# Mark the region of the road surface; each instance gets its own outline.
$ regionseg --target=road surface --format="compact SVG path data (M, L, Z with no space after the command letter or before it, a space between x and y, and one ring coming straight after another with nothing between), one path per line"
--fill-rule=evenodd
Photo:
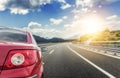
M73 44L67 43L61 43L53 45L52 46L48 46L48 51L43 53L43 60L45 64L44 71L44 78L120 78L120 59L114 58L104 55L103 55L96 53L77 47Z

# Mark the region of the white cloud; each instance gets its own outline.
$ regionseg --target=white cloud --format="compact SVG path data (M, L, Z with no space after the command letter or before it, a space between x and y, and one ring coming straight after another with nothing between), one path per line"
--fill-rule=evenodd
M106 18L108 20L116 19L117 17L117 15L113 15Z
M61 19L50 18L50 22L55 25L58 25L62 23L64 21Z
M10 8L10 13L13 14L23 14L24 15L28 13L30 11L27 9L15 8Z
M106 17L106 22L105 23L106 27L112 30L120 30L120 21L118 20L120 20L116 14L115 14L113 15L112 15L108 17Z
M77 8L79 9L76 8L71 11L74 15L77 15L79 16L88 14L92 13L96 13L95 10L92 10L86 7L82 8ZM78 15L78 14L79 14L80 15Z
M28 28L37 28L43 26L39 23L35 22L31 22L28 24Z
M42 28L43 26L39 23L35 22L31 22L27 24L29 25L27 27L23 27L24 30L27 30L31 32L36 35L40 36L41 37L50 38L57 37L61 37L62 39L63 34L62 36L63 32L62 31L55 29L50 28L52 29L49 28Z
M64 17L58 19L52 18L51 18L48 20L52 23L51 24L55 25L59 25L60 24L69 17L65 16L62 16Z
M88 12L88 8L82 8L81 11L85 13L87 13Z
M80 19L80 18L90 14L96 14L98 12L94 11L93 11L87 8L80 8L78 9L73 9L72 12L74 15L74 19Z
M61 17L64 19L65 19L69 18L66 16Z
M42 37L52 38L55 37L62 37L62 32L56 29L49 29L45 28L47 29L39 28L40 29L36 28L38 29L32 29L31 32Z
M95 5L100 3L101 5L97 6L100 8L102 7L102 5L107 4L111 4L111 3L119 1L120 0L76 0L76 7L80 7L78 6L85 7L93 7Z
M0 0L0 11L3 11L7 9L10 10L10 13L17 14L21 14L25 15L26 14L30 12L28 11L33 11L33 10L37 11L41 11L40 8L40 6L47 5L45 4L50 4L52 0ZM64 0L55 0L58 2L62 3L61 9L62 7L62 9L66 9L70 7L71 7L71 5L65 2L67 1Z
M70 8L72 6L70 4L66 3L67 4L63 4L60 8L64 10L65 9Z
M91 33L93 32L92 29L94 30L93 26L94 28L95 27L96 30L98 28L95 26L99 25L101 25L97 27L100 28L99 31L103 30L103 29L107 27L103 27L107 25L104 23L104 18L103 18L100 16L95 14L91 15L92 14L88 15L84 15L86 16L79 14L75 14L75 19L74 19L70 22L68 24L64 25L64 34L66 38L77 38L84 34ZM93 24L93 25L94 26L89 25L88 23L92 24L92 23L91 23L89 22L91 19L91 22L93 21L92 20L94 21L95 19L97 23L98 20L98 23L97 24Z
M81 12L79 11L81 10L74 9L73 8L72 13L76 14Z
M120 27L117 27L120 25L120 21L118 21L117 15L113 15L106 18L103 18L100 14L100 18L99 15L97 15L97 11L95 9L94 11L92 7L96 6L97 3L102 3L98 6L97 4L98 8L102 8L102 5L105 4L110 4L110 3L118 1L119 0L76 0L76 5L75 9L72 10L73 15L74 13L74 18L72 22L71 20L71 23L64 25L65 31L67 34L71 34L68 36L72 36L77 35L79 36L83 34L88 33L87 27L85 26L84 25L82 21L82 19L86 16L94 14L96 15L99 17L96 17L100 19L103 21L99 24L101 24L100 26L101 30L108 27L108 28L115 29L115 27L118 28L120 28ZM93 18L94 20L94 17Z
M47 38L60 37L62 38L63 34L62 36L62 31L55 29L41 28L36 28L38 27L30 29L28 30L32 32L32 33L41 37ZM25 28L24 27L24 29L25 29Z
M39 5L45 5L51 2L51 0L39 0Z
M7 0L0 0L0 11L4 11L6 8L6 6L5 6L7 2Z
M120 20L119 22L120 19L116 17L119 17L116 15L115 14L108 17L101 17L101 15L95 14L93 14L94 15L96 15L96 18L93 16L92 15L92 14L88 14L86 15L80 14L79 15L78 11L75 11L75 13L74 18L76 18L72 20L71 23L69 23L65 25L64 24L65 33L66 37L76 37L74 36L78 37L82 36L81 35L89 33L89 31L92 32L90 30L92 29L88 29L91 27L88 23L86 27L84 24L84 20L82 20L86 17L85 21L87 21L89 19L90 21L90 18L91 16L93 20L94 19L97 19L95 20L99 19L100 24L97 24L101 26L99 26L100 30L99 31L106 29L104 28L109 28L111 30L119 30L120 28ZM69 36L66 35L69 34ZM90 17L89 16L88 15L90 15Z
M79 7L79 6L86 7L84 6L92 7L93 5L93 0L76 0L76 6Z
M70 21L72 22L65 25L64 26L64 38L71 38L75 36L76 35L77 35L76 38L79 37L80 37L80 34L81 36L84 32L84 26L82 26L82 24L81 20L72 20L74 21Z
M50 0L0 0L0 11L3 11L7 9L10 10L10 13L17 14L24 14L22 15L29 13L29 11L33 10L37 10L38 11L40 9L39 6L45 5L50 3L52 1Z
M66 3L66 1L64 0L56 0L59 2Z
M100 4L110 4L118 1L120 0L100 0L98 1L102 3ZM98 0L96 0L96 1L97 1Z
M81 6L79 5L84 6L83 1L81 0L76 0L76 6L78 7Z
M30 29L32 33L33 33L42 37L52 38L53 37L59 37L67 39L68 38L77 38L84 34L88 33L88 30L86 30L87 26L86 28L83 23L85 21L82 21L83 17L78 14L78 15L75 16L79 18L80 19L74 19L69 23L64 25L64 30L62 30L52 29L39 27L39 29L37 26L31 25L29 22L28 26L33 26L35 27ZM111 19L111 22L109 18L109 20L105 18L105 21L103 25L102 23L103 27L104 28L108 27L110 29L120 29L119 24L120 26L120 21L116 20L119 19L115 17L118 15L113 15L108 17L114 17L114 19ZM58 21L58 19L57 19L52 18L51 17L52 23L56 25L57 24L61 24L57 22L56 24L56 19ZM63 21L67 16L63 16L61 20ZM53 20L53 19L54 19L54 23ZM102 28L101 29L102 31Z

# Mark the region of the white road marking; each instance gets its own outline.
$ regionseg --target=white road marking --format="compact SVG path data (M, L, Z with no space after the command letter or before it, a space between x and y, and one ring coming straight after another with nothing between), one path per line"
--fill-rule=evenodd
M93 63L78 53L67 45L67 46L69 49L70 50L77 55L87 62L91 65L97 69L110 78L116 78L116 77L106 71Z
M51 54L55 51L53 50L52 50L48 53Z
M74 45L75 46L81 49L83 49L96 53L110 57L118 59L120 59L120 56L117 56L111 55L107 53L102 52L98 52L91 50L90 50L83 48L78 47L80 46Z

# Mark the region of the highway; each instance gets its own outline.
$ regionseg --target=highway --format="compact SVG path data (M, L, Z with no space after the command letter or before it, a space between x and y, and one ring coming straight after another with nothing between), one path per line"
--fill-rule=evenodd
M60 44L55 44L50 46L49 44L48 49L48 51L42 53L43 57L44 65L44 78L120 78L120 60L119 58L115 58L104 55L80 48L78 47L80 46L70 43L58 43Z

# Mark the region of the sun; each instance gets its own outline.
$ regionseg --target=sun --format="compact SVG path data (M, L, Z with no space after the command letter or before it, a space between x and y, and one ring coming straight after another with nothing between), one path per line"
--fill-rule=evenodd
M103 21L99 16L93 15L95 16L91 15L90 16L84 17L82 20L82 24L84 27L86 33L93 33L101 30L102 29Z

